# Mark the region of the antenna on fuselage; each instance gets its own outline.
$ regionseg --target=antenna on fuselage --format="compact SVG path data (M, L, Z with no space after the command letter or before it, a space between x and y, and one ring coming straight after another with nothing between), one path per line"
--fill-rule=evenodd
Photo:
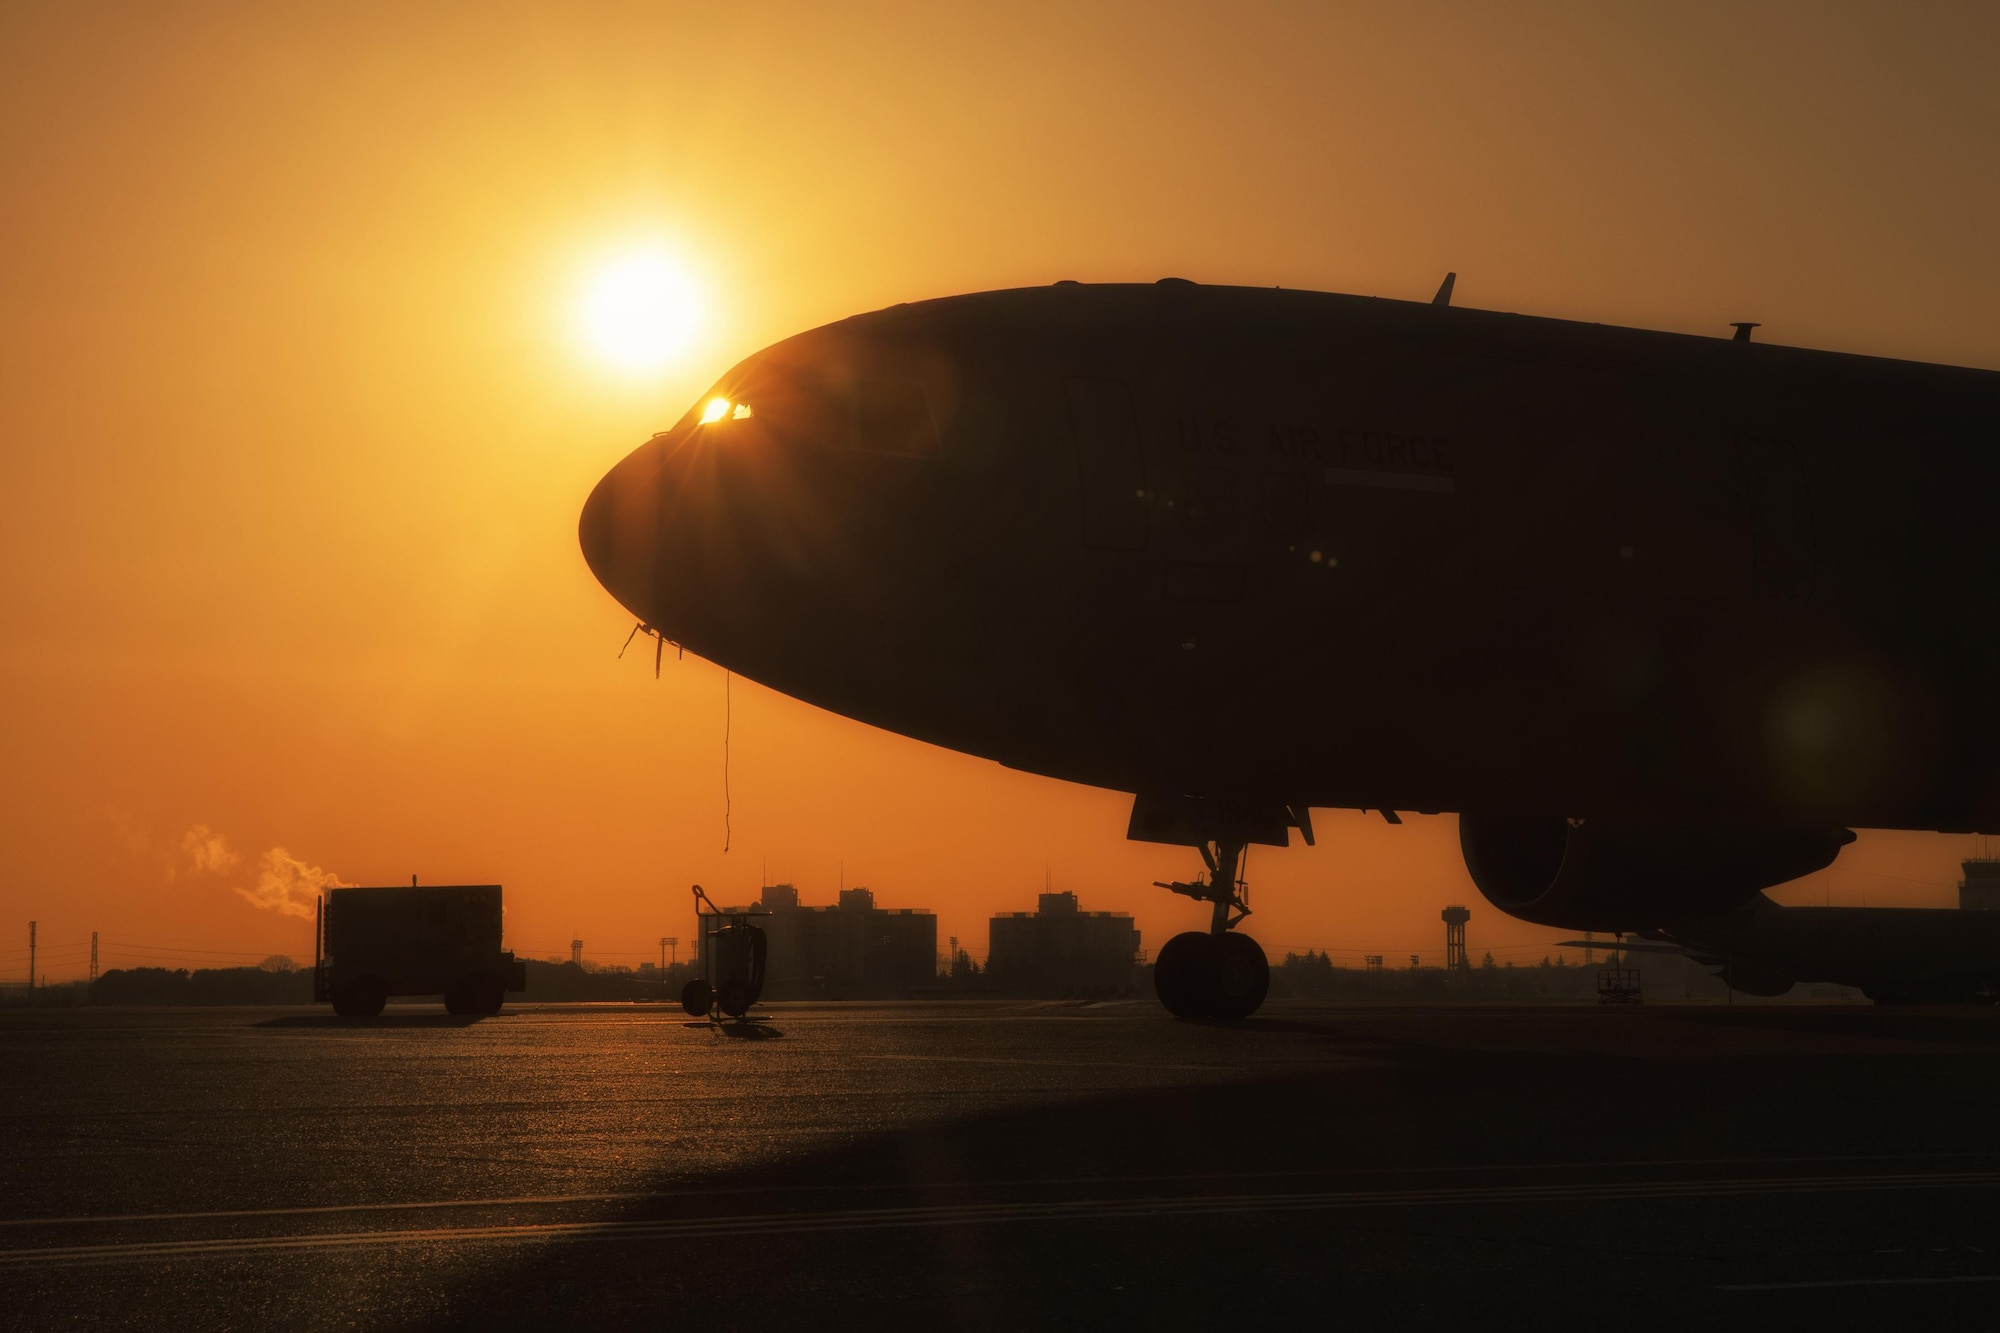
M1434 307L1446 307L1450 305L1456 277L1455 270L1447 273L1431 302Z

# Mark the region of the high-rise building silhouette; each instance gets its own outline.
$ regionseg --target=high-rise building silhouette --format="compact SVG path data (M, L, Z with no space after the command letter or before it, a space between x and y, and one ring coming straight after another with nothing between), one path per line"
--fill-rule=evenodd
M998 914L990 920L987 973L997 988L1018 993L1063 994L1117 993L1132 986L1142 938L1128 913L1081 911L1074 892L1039 894L1037 912Z
M872 890L860 886L839 888L835 906L802 905L797 888L788 883L763 886L759 902L748 908L725 907L722 914L755 913L767 937L768 957L764 998L884 998L936 984L936 916L927 909L878 907ZM699 944L703 966L708 966L712 917L704 918Z
M1976 858L1962 862L1963 877L1959 886L1959 905L1961 909L1982 910L2000 910L2000 859Z

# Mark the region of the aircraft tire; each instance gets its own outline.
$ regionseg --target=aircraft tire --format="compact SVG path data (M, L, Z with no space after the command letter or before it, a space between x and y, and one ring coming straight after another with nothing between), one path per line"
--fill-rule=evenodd
M704 979L696 978L688 981L681 994L681 1004L686 1013L694 1017L704 1017L709 1014L714 997L710 986Z
M1259 1008L1268 994L1270 973L1268 961L1260 945L1250 937L1233 932L1215 938L1216 954L1210 1012L1217 1018L1233 1020L1247 1018Z
M386 985L377 977L361 977L345 981L335 988L333 995L333 1008L336 1016L347 1018L371 1018L381 1015L386 1004Z
M1155 961L1154 982L1157 996L1171 1015L1184 1019L1197 1019L1209 1016L1214 1002L1217 947L1213 936L1205 932L1185 932L1170 939L1161 949Z

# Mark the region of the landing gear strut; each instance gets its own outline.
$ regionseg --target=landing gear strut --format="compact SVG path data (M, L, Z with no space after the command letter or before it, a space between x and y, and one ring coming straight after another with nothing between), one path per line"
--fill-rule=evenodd
M1155 882L1157 887L1213 904L1210 931L1177 934L1160 949L1154 967L1155 991L1168 1011L1179 1018L1243 1019L1256 1011L1267 995L1270 977L1268 961L1256 940L1231 931L1249 915L1245 883L1239 878L1246 844L1238 838L1200 844L1200 849L1209 869L1208 879L1191 882Z

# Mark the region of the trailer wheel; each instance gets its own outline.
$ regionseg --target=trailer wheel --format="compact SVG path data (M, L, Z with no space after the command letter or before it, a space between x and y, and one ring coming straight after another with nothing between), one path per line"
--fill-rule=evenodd
M690 1016L701 1017L708 1015L714 998L713 993L707 982L699 977L687 982L681 994L681 1002L684 1009Z
M504 1002L505 988L502 979L488 975L471 975L459 978L444 993L444 1004L448 1013L459 1016L490 1016L499 1012Z
M345 980L334 988L332 998L334 1013L342 1018L372 1018L382 1013L386 1003L386 987L380 978L370 976Z
M743 980L730 980L724 982L719 989L719 1003L723 1012L734 1018L740 1018L752 1007L753 997L750 985Z
M474 988L475 1013L485 1016L497 1015L503 1007L505 995L505 981L499 977L487 976L479 979Z

